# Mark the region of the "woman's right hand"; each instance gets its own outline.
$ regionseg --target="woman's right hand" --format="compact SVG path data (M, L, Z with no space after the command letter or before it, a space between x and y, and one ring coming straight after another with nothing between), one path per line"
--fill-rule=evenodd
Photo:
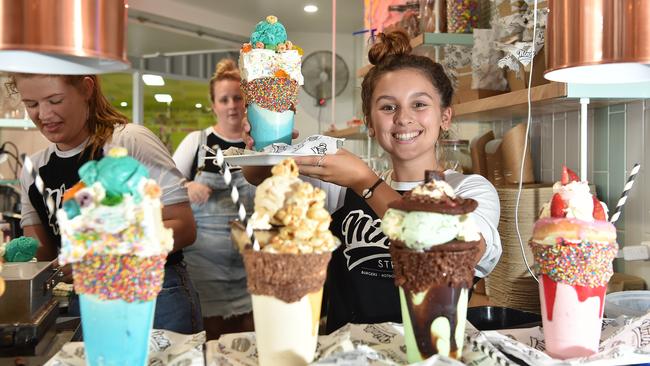
M188 190L189 199L192 204L202 204L208 201L209 198L212 193L212 189L205 185L194 181L190 181L185 185Z
M242 124L242 139L245 144L245 148L249 150L254 150L254 140L250 134L251 127L246 115L243 117ZM292 139L297 139L299 135L299 131L293 128L292 133Z

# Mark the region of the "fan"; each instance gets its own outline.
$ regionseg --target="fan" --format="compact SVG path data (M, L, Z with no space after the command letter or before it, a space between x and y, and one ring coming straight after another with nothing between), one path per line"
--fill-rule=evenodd
M302 73L304 76L304 89L310 96L314 98L317 106L324 106L327 100L332 98L332 51L316 51L305 57L302 63ZM346 88L349 78L349 70L347 65L343 59L337 53L336 58L336 90L335 95L340 95Z

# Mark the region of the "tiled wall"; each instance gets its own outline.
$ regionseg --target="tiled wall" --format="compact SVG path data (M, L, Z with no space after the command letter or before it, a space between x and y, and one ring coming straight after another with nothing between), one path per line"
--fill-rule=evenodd
M616 225L620 245L638 245L641 241L650 240L650 189L645 187L645 182L650 180L650 148L645 150L645 143L650 141L650 99L637 101L589 110L588 119L588 179L596 185L598 197L614 209L627 179L628 173L636 162L641 163L642 167L627 201L623 214ZM538 116L532 119L530 135L535 174L537 181L550 183L559 180L562 163L579 172L580 138L579 134L580 112L569 112ZM650 262L625 262L616 259L615 264L617 271L640 276L650 285ZM495 133L499 137L513 125L523 121L499 121L486 126L481 129L492 128Z

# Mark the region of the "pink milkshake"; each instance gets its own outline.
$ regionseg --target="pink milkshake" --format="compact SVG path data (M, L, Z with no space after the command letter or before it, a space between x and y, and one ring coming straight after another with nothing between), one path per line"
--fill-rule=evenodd
M554 194L550 203L544 206L533 231L533 236L529 242L534 255L536 271L539 277L541 306L546 353L555 358L565 359L592 355L597 352L599 347L604 300L608 281L613 273L612 262L618 249L615 227L607 221L606 206L590 193L588 183L579 181L575 173L564 167L562 181L554 184Z

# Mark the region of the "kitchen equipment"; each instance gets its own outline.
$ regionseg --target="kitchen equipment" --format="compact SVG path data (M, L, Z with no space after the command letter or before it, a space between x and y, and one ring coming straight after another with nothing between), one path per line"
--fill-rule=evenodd
M445 170L450 169L454 170L460 173L468 174L472 172L472 161L469 150L469 140L449 139L442 139L439 141L440 147L438 160L443 164Z
M17 262L3 264L2 276L6 282L6 296L0 297L0 324L7 323L26 323L31 321L39 310L52 299L52 289L59 281L59 271L53 268L53 262Z
M541 317L539 314L528 312L506 307L490 306L480 306L478 307L470 307L467 311L467 320L477 329L482 331L506 329L525 328L533 327L541 325Z
M59 313L58 302L52 298L52 290L61 278L59 269L55 269L52 262L18 262L3 264L2 276L6 283L6 292L0 299L0 356L24 356L35 355L46 346L55 334L54 327L56 319Z
M607 294L605 298L604 313L606 318L616 318L622 315L628 317L637 317L642 316L650 312L650 291L623 291Z

